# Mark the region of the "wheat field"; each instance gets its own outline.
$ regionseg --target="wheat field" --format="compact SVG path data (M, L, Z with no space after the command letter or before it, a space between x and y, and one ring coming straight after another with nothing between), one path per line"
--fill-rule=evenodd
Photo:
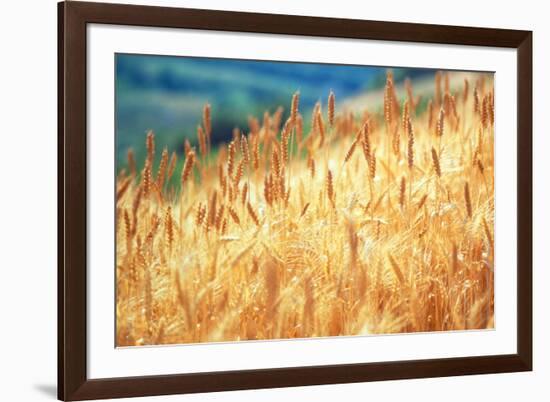
M411 81L406 81L404 96L397 96L392 73L388 72L379 107L352 113L338 106L337 94L331 93L306 116L301 114L298 92L289 100L287 120L282 107L259 118L250 117L247 129L235 129L231 142L215 146L211 143L213 110L206 104L195 142L185 141L184 159L171 149L156 150L154 132L146 135L147 158L138 166L133 151L128 149L128 163L118 173L116 183L116 345L127 346L441 331L494 328L494 148L494 94L492 77L480 75L463 81L459 87L450 89L448 72L435 72L433 90L422 108Z

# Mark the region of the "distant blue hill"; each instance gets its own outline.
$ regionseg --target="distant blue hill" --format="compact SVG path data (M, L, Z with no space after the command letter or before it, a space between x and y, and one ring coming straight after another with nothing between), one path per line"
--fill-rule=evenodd
M184 138L196 139L196 126L201 122L202 107L207 102L211 104L213 123L213 142L225 141L230 138L233 127L247 128L247 117L252 114L260 119L266 109L272 112L281 104L287 113L291 97L295 91L300 90L300 111L307 114L319 99L325 104L328 93L332 88L338 100L384 85L386 68L377 67L222 59L119 54L116 57L116 116L117 154L119 159L124 158L128 147L134 147L139 157L143 155L143 143L146 131L151 129L155 131L159 148L165 146L181 150ZM423 74L427 70L403 69L394 69L396 81L407 76L411 78Z

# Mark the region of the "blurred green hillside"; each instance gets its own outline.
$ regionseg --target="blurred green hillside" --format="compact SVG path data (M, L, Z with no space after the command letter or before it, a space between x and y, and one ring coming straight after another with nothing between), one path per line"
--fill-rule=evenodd
M221 59L119 54L116 57L116 149L119 168L125 166L126 152L129 147L133 147L139 163L145 155L144 142L146 132L152 129L155 133L158 152L165 146L182 154L184 138L189 138L192 143L196 143L196 126L201 123L202 108L205 103L210 103L212 111L212 142L217 143L231 138L233 127L247 128L247 118L252 115L261 118L265 110L272 112L282 105L287 113L292 95L295 91L300 90L300 110L306 117L317 100L325 102L330 89L334 91L338 100L357 95L371 89L383 86L386 68L376 67ZM423 74L427 70L393 69L396 80Z

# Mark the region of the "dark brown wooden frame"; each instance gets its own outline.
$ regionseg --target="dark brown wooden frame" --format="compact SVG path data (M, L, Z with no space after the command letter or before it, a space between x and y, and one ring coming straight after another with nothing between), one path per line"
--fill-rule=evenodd
M279 387L476 374L527 371L532 370L532 32L525 31L401 23L187 9L96 3L71 2L58 3L58 397L62 400L77 400ZM282 34L484 46L512 48L517 50L517 177L518 181L517 204L517 250L518 254L517 277L517 354L505 355L304 367L121 378L88 379L86 371L86 271L87 267L86 228L87 195L86 180L86 26L90 23L109 24Z

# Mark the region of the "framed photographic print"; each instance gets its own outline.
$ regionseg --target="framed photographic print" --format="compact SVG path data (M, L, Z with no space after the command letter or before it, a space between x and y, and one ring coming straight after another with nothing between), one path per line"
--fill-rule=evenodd
M59 2L59 316L59 399L77 400L520 371L532 370L532 32L523 31L81 2Z

